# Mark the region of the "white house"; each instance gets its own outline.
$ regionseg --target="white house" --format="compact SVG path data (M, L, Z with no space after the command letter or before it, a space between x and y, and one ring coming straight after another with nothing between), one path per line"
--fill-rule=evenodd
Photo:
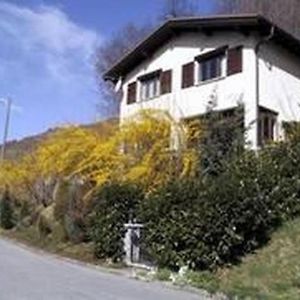
M200 18L196 17L188 18L171 19L156 30L105 73L105 79L122 85L122 98L120 112L121 121L141 109L152 108L167 110L177 120L190 118L205 114L208 104L213 103L216 110L224 111L231 110L236 107L238 103L243 102L245 110L244 123L249 129L247 136L253 148L257 148L268 140L276 140L284 137L284 132L282 124L286 121L300 121L300 41L268 20L258 15L238 15L234 16L219 16Z

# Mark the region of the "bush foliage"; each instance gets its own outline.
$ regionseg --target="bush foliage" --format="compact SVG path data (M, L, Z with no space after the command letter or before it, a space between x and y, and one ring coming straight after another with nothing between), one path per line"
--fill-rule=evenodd
M124 224L128 222L130 219L135 217L134 213L139 202L143 201L143 193L141 189L131 184L108 183L95 194L94 203L95 207L91 217L90 234L95 247L95 256L101 259L110 259L114 262L117 262L121 260L123 256L123 240L125 232Z
M14 226L14 216L12 200L8 191L6 190L3 195L1 200L0 201L0 226L4 229L12 229Z
M225 171L217 176L212 176L204 180L200 178L185 182L179 181L173 181L150 196L141 206L141 217L146 229L146 242L154 259L159 266L175 268L186 265L194 269L210 269L227 264L236 262L242 256L252 251L266 242L272 232L282 221L300 214L300 145L296 140L271 146L257 154L251 151L247 151L230 161Z

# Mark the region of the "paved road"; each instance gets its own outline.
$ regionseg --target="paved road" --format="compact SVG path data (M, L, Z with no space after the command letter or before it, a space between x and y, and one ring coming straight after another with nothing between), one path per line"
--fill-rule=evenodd
M121 275L117 275L99 271L93 268L87 267L74 263L55 258L53 256L36 253L14 244L5 240L0 240L0 300L76 300L80 299L89 300L174 300L195 300L204 299L197 295L186 292L169 289L158 283L147 283L134 280Z

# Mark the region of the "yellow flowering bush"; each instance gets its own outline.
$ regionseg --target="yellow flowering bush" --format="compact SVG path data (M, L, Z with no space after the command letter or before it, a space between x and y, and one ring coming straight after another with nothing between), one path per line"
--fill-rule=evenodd
M36 187L38 182L45 182L51 178L67 178L71 179L75 177L91 183L96 187L111 181L130 182L139 183L148 191L165 183L173 176L179 177L193 175L198 157L192 147L188 147L187 139L189 130L186 125L174 121L167 113L156 110L145 110L131 117L114 130L108 130L107 133L76 126L65 127L55 131L44 141L40 144L36 151L23 157L19 162L6 162L1 165L0 180L0 188L11 187L14 194L27 193L33 197L37 197ZM195 127L192 134L195 135Z

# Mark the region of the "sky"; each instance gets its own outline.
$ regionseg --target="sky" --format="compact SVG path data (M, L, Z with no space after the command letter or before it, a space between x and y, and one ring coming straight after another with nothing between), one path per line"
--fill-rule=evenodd
M165 0L0 0L0 138L3 132L5 115L5 107L1 99L10 97L13 102L9 135L10 140L17 139L43 132L51 128L67 124L73 124L90 123L105 117L105 109L101 105L101 97L97 85L93 62L96 49L107 41L123 26L129 22L140 24L156 19L161 10ZM210 7L209 1L203 1L203 9L208 11Z

